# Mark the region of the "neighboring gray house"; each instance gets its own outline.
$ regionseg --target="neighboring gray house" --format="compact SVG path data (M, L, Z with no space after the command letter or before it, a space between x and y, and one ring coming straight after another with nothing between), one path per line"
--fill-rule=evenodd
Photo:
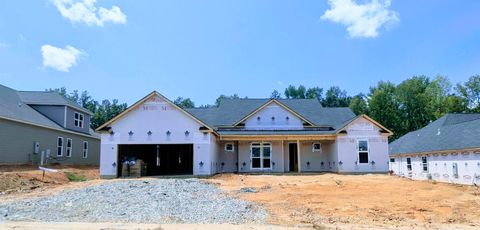
M389 147L390 161L390 169L397 175L420 180L430 179L444 182L466 184L480 184L480 114L447 114L423 128L409 133L392 142Z
M78 105L66 99L58 93L52 92L30 91L19 91L0 85L0 164L21 164L30 163L39 164L43 155L44 162L48 163L77 164L86 164L99 165L99 151L100 143L99 136L90 127L90 118L92 113Z
M317 99L223 99L218 107L210 108L182 109L157 92L152 92L119 115L97 129L101 134L101 154L100 173L102 177L119 177L132 161L144 161L145 175L179 174L210 175L221 172L252 172L263 173L278 172L315 172L326 171L346 173L388 172L388 136L393 133L365 115L356 116L349 108L323 108Z

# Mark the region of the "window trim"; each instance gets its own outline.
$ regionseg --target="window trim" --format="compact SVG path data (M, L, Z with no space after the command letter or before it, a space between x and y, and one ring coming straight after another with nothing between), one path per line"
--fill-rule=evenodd
M358 164L361 165L366 165L370 164L370 156L369 151L370 153L370 148L368 139L357 139L357 150ZM367 151L360 151L360 145L358 144L362 141L365 141L367 144ZM367 153L367 162L365 163L361 163L360 160L360 153Z
M88 141L83 141L83 147L82 158L88 158L89 145ZM85 147L86 145L86 149Z
M229 143L225 143L224 148L225 151L228 152L234 152L235 150L234 144L230 142ZM228 145L231 145L232 147L230 150L228 149L227 148Z
M412 171L413 167L412 169L412 161L410 157L407 157L406 160L407 171Z
M312 152L322 152L322 144L319 142L314 142L312 145ZM316 146L317 144L321 147L318 149L315 148L315 144Z
M67 140L65 156L68 157L72 157L73 147L73 140L70 138L65 139ZM69 144L70 141L70 147L68 146Z
M57 150L56 148L57 155L56 153L57 157L63 157L64 155L64 138L59 136L57 138ZM59 146L59 141L60 139L62 144L60 145ZM59 149L61 150L59 155Z
M253 170L271 170L272 168L272 144L269 142L252 142L250 145L250 169ZM268 159L270 160L270 166L267 168L263 166L263 160L268 158L264 158L263 154L263 150L265 147L269 147L270 151L270 154ZM259 145L254 147L260 147L260 156L258 157L252 157L253 155L253 146L255 145ZM258 168L253 168L253 158L259 158L260 160L260 167Z
M427 156L422 156L421 158L422 168L422 172L427 173L429 172L428 161L428 160ZM425 163L424 161L425 158Z
M84 128L84 116L83 114L78 112L74 112L74 125L75 127ZM78 118L75 118L76 115L78 115ZM75 124L76 121L78 125Z

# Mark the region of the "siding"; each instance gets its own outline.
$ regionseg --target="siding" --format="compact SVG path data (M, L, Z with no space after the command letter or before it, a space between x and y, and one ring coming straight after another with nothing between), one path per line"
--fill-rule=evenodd
M40 143L40 151L46 151L50 149L52 157L56 157L57 139L59 137L64 137L64 156L66 152L66 139L71 138L73 143L72 148L72 157L62 157L57 160L49 160L49 163L59 162L63 164L84 164L99 165L100 141L97 139L63 132L30 125L17 122L0 119L0 164L15 164L36 163L40 163L40 154L33 154L34 150L34 142L37 141ZM83 158L83 141L88 141L89 146L88 158Z
M44 105L34 105L30 106L33 108L37 111L45 116L59 125L65 128L65 112L66 106L62 106Z
M72 130L79 132L88 133L89 133L90 119L90 115L84 113L78 110L72 109L74 108L67 107L67 113L66 128ZM77 112L84 115L84 121L83 128L77 127L74 124L74 116L75 112Z

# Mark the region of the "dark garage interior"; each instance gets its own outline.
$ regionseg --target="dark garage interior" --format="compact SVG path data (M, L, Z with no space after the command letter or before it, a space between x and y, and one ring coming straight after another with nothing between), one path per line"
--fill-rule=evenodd
M146 176L169 175L188 175L193 174L193 144L134 144L130 145L118 145L118 163L119 165L117 173L118 177L137 176ZM130 166L128 162L143 162L143 164L138 164ZM138 169L138 173L133 171Z

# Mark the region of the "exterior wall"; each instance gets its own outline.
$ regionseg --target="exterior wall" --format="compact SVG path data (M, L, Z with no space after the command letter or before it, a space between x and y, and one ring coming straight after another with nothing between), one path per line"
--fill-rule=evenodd
M31 105L31 107L45 116L59 125L65 128L65 114L66 106L43 105Z
M390 162L390 168L394 174L410 178L416 180L425 180L430 179L441 182L472 185L473 184L480 185L480 152L476 153L472 151L461 151L461 153L446 154L442 154L414 155L408 157L411 158L412 171L407 170L407 156L398 156L392 157L396 162ZM427 156L428 171L423 171L422 156ZM455 177L453 167L455 162L457 166L458 176Z
M301 172L312 172L331 171L335 171L336 167L335 158L336 154L333 152L334 148L334 142L332 141L327 142L327 141L322 142L318 141L308 141L304 142L300 142L301 147L300 149L301 157L300 155L301 167ZM322 146L322 152L316 152L312 151L312 147L313 143L317 143L320 142Z
M67 107L67 114L66 124L66 128L72 130L85 133L89 133L90 119L90 115L87 114L78 110L72 109L74 108ZM74 113L76 112L84 115L84 121L83 128L77 127L74 124Z
M45 152L50 151L51 159L48 159L47 163L78 164L83 164L98 165L100 152L100 140L92 137L88 137L49 129L17 122L0 119L0 164L21 164L32 163L39 164L42 150ZM57 159L57 137L64 137L64 156ZM67 138L72 138L72 157L65 157ZM87 158L83 158L83 141L87 141L89 146ZM40 154L34 154L34 142L38 141L40 145Z
M378 127L367 120L363 118L361 118L351 123L346 129L347 131L347 135L338 136L336 142L336 146L338 154L335 160L338 167L336 171L341 172L361 173L366 172L387 172L389 168L388 161L388 137L382 136ZM368 140L369 152L369 164L360 164L358 158L357 141L359 140Z
M217 145L219 159L220 167L218 171L219 172L237 172L238 170L238 142L229 142L219 141ZM234 151L225 151L225 144L227 143L232 143L234 146Z
M265 130L281 129L285 130L298 129L303 129L303 124L302 120L279 105L275 103L271 103L271 104L265 107L253 115L245 121L245 128L252 130ZM256 119L260 116L260 120ZM271 117L275 117L274 121ZM286 119L287 116L290 119Z
M250 143L258 143L256 142L238 142L238 152L239 172L284 172L284 156L282 147L282 143L283 142L279 141L266 142L271 143L272 147L271 158L272 165L271 169L251 169L250 148Z
M216 145L215 140L210 133L203 133L198 130L202 125L191 118L159 97L155 97L138 106L122 117L110 125L114 134L104 133L101 136L102 149L100 173L102 177L116 177L117 157L118 144L194 144L193 175L210 175L216 172L216 166L218 163L216 160ZM168 130L171 135L166 135ZM151 135L147 135L150 130ZM188 131L188 136L184 133ZM131 130L132 135L128 134Z

